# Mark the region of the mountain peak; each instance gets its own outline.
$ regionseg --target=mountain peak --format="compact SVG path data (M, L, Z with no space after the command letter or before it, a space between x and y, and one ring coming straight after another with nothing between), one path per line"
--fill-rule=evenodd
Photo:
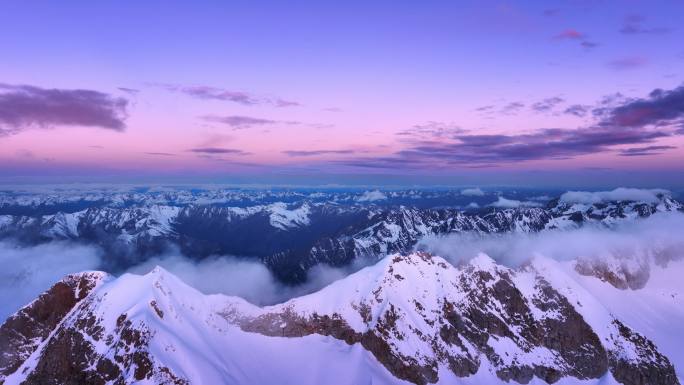
M64 383L87 377L95 381L170 383L232 383L243 384L271 382L288 372L297 383L346 382L323 373L315 377L301 377L264 349L287 345L289 365L299 366L298 356L310 360L302 365L337 365L330 362L347 362L357 373L348 384L368 382L427 384L437 382L449 383L470 375L486 383L528 382L535 378L551 383L563 378L598 382L607 376L627 385L635 378L652 378L656 384L677 384L672 364L657 348L655 344L609 312L557 262L538 259L518 269L503 267L484 254L457 267L440 257L420 252L406 255L394 254L319 291L281 304L260 308L235 297L202 294L159 266L144 275L125 274L115 280L96 272L70 275L9 320L0 328L0 341L23 330L18 319L34 322L47 299L69 298L62 311L48 309L38 333L11 340L11 351L3 350L2 374L8 383L39 382L48 377ZM270 357L261 368L254 367L253 357ZM354 361L349 362L349 348L356 353ZM77 367L63 367L65 361Z

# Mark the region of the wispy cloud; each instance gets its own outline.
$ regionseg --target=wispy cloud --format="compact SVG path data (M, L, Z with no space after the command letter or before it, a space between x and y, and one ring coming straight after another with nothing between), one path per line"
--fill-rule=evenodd
M118 131L125 130L126 109L128 104L127 99L112 96L98 91L77 89L72 90L64 89L48 89L27 85L12 85L0 83L0 136L14 134L29 128L51 128L55 126L79 126L94 127Z
M563 40L580 40L584 38L585 36L584 34L574 29L566 29L554 36L554 39Z
M299 102L281 99L273 99L273 104L278 107L291 107L302 106Z
M550 97L537 102L531 105L531 109L536 112L545 113L552 111L555 107L565 101L563 98L557 97Z
M242 129L258 126L278 124L296 125L301 123L300 122L290 121L282 121L260 118L245 116L234 115L230 116L224 116L208 115L202 117L202 119L209 122L225 124L234 128L235 129Z
M586 40L585 40L581 42L580 41L580 46L581 46L586 49L591 49L596 47L600 45L598 43Z
M187 151L200 154L210 154L214 155L218 154L223 155L250 155L251 153L238 149L221 148L215 147L201 147L197 148L192 148Z
M672 146L662 145L660 146L653 146L637 147L620 150L619 155L624 156L645 156L658 155L668 150L675 149L678 147Z
M354 150L285 150L287 151L282 151L282 153L292 157L303 157L323 155L337 154L338 155L353 154L357 152Z
M162 156L166 157L171 156L176 156L176 154L164 152L145 152L145 154L155 156Z
M455 135L464 133L466 130L454 123L430 121L425 123L412 126L411 128L402 130L396 133L397 136L403 137L409 140L415 140L419 139L424 140L428 139L431 140L436 140L442 138L452 137Z
M521 102L510 102L501 109L501 113L505 115L513 115L520 111L521 109L525 107L525 104Z
M598 46L598 44L589 40L587 35L575 29L570 28L562 31L553 37L554 40L561 40L559 41L565 40L578 41L581 47L586 49L590 49Z
M585 117L588 113L590 109L590 106L584 105L575 104L567 107L564 111L565 114L573 115L579 117Z
M139 89L135 89L126 87L118 87L117 89L128 94L133 95L137 95L140 91Z
M187 86L174 84L158 83L150 83L150 85L166 89L167 91L181 93L197 99L210 100L226 101L249 106L256 105L271 105L277 107L290 107L302 105L298 102L276 97L267 97L259 96L249 92L232 90L217 87L202 85Z
M639 56L631 56L629 57L619 58L608 62L608 66L614 69L619 70L627 70L640 68L645 66L648 64L648 60L646 58Z
M545 9L542 13L544 16L551 17L558 15L560 12L560 10L556 8L552 8L554 9Z
M210 116L212 115L202 117L205 121L224 124L231 126L237 129L247 128L255 126L268 125L278 123L274 120L267 119L242 116Z
M623 25L620 31L623 34L629 35L646 34L651 34L658 35L665 34L671 32L671 28L659 27L646 27L643 25L646 19L643 15L634 14L626 17Z
M398 154L408 160L416 159L440 161L452 164L485 163L502 163L546 159L564 159L587 154L605 151L614 145L650 143L669 134L657 131L649 132L636 129L619 131L611 128L586 128L584 129L542 129L530 134L512 135L471 135L459 136L453 143L426 143L403 151Z

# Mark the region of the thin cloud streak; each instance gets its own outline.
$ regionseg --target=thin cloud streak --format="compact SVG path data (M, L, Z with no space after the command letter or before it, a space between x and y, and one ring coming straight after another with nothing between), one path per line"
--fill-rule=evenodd
M587 35L574 29L567 29L562 31L558 34L553 37L554 40L568 40L579 41L580 46L586 49L590 49L599 45L594 42L587 40Z
M234 115L230 116L225 116L207 115L200 118L208 122L224 124L232 127L235 129L242 129L258 126L278 124L296 125L301 123L294 121L280 121L268 119L245 116Z
M620 33L627 35L649 34L654 35L659 35L666 34L672 31L670 28L658 27L645 27L643 24L646 20L644 16L640 15L630 15L625 18L625 22L620 30Z
M625 149L621 150L619 154L621 156L647 156L658 155L668 150L675 149L678 147L666 145L662 145L660 146L655 146L637 147Z
M558 97L550 97L535 103L531 106L531 110L542 113L546 113L551 111L558 105L566 101L562 98Z
M198 148L192 148L187 151L200 154L223 154L223 155L227 154L236 155L250 155L251 153L242 150L236 149L221 148L213 147L202 147Z
M649 63L647 59L639 56L632 56L630 57L626 57L613 60L608 62L608 66L616 70L628 70L640 68L645 66Z
M263 97L258 96L249 92L231 90L217 87L202 85L186 86L174 84L156 83L149 83L153 86L162 88L170 92L174 92L181 93L194 98L204 100L211 100L226 101L248 106L261 105L271 105L277 107L291 107L302 106L299 102L279 98Z
M303 157L323 155L336 154L353 154L357 152L353 150L287 150L281 152L291 157Z

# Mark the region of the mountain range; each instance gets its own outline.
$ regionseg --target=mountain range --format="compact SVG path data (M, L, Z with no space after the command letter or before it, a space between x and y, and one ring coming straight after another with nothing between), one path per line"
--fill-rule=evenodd
M6 197L0 220L0 237L31 245L58 240L67 240L96 245L105 250L102 269L112 272L121 272L154 256L176 251L197 261L210 256L230 255L264 263L280 281L291 284L304 282L311 267L321 264L340 267L364 257L376 258L393 253L406 253L412 251L421 237L469 232L481 234L519 232L537 232L547 229L570 229L592 224L607 226L660 212L683 211L684 206L666 193L654 193L651 201L609 200L587 201L557 198L543 202L517 202L517 207L488 206L475 208L431 207L361 201L360 195L312 193L302 196L291 193L281 193L263 198L255 205L236 206L219 203L217 196L189 196L176 192L170 196L140 193L133 196L116 196L103 203L104 197L83 195L76 202L96 201L99 205L72 212L58 211L47 214L34 214L39 209L54 206L63 209L65 203L50 195L27 198L15 197L13 201ZM424 191L415 201L437 199L440 193L432 193L426 199ZM396 193L401 199L414 196L415 192ZM248 203L243 195L238 195L235 202ZM24 214L8 214L23 208ZM285 200L264 204L273 199Z
M321 384L545 384L681 384L684 353L679 343L684 339L684 287L680 278L684 271L681 240L641 234L649 248L632 250L624 243L633 233L617 241L605 232L683 215L684 206L665 192L652 191L641 199L614 199L614 195L565 194L542 203L464 208L411 206L360 201L353 197L345 204L326 196L323 201L308 198L238 206L203 202L181 204L165 202L109 203L76 210L37 214L3 214L0 218L0 233L22 245L64 240L97 245L105 250L104 270L69 274L11 316L0 327L0 384ZM173 246L192 258L231 254L263 263L286 285L306 281L308 270L317 265L345 266L367 256L373 263L311 293L264 307L235 296L202 293L160 266L140 275L121 271ZM557 258L528 250L523 260L513 263L481 253L473 258L459 259L422 251L422 239L469 235L477 238L579 233L556 247L578 250L572 258ZM594 243L582 230L598 231L598 241L611 251L587 255L570 243ZM34 200L7 206L32 208L49 206ZM664 221L655 230L682 223ZM504 248L503 255L515 253Z

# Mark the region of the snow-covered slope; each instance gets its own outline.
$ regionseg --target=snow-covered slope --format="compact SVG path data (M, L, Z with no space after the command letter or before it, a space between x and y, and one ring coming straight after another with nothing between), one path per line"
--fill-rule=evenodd
M390 256L315 293L274 306L256 307L237 297L201 294L159 267L144 276L125 274L118 279L95 272L67 277L61 297L71 299L54 314L37 306L55 296L55 287L11 318L0 328L0 377L6 384L45 383L251 384L262 383L295 384L437 383L444 384L550 383L569 384L679 384L673 364L679 368L681 355L658 328L667 324L660 318L649 326L650 315L636 314L625 305L610 305L614 298L652 300L661 295L661 283L649 284L638 290L618 290L586 269L579 273L575 263L536 258L516 270L499 265L484 254L458 267L441 258L423 253ZM667 285L672 300L663 297L648 304L655 313L681 304L682 284L676 281ZM671 325L683 324L684 313L670 310ZM16 326L33 322L43 326L35 333ZM672 270L681 275L682 262L672 261L667 268ZM20 331L25 338L12 338Z

